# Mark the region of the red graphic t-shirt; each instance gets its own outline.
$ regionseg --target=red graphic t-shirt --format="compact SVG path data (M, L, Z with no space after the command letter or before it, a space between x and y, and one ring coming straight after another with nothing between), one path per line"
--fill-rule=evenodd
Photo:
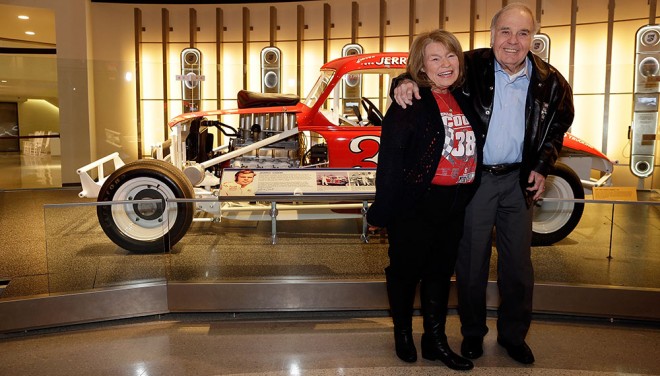
M438 185L447 185L466 184L474 181L477 161L476 157L476 142L475 135L471 126L460 108L458 104L450 93L444 94L433 92L435 98L440 110L445 131L445 138L442 156L431 184Z

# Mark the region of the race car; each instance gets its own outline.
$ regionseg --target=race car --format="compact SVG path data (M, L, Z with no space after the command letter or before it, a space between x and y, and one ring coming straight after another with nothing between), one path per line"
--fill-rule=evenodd
M97 209L98 220L105 234L120 247L135 252L156 252L170 249L163 244L174 245L183 237L200 212L216 220L223 218L244 219L271 219L269 206L253 201L230 202L217 200L225 170L248 169L254 172L277 170L288 171L316 169L358 169L372 176L377 165L382 119L390 102L387 93L392 79L405 71L408 53L385 52L347 56L322 65L318 79L304 100L289 94L264 94L242 90L237 94L238 109L191 112L179 115L169 122L170 138L153 149L152 157L124 163L116 152L78 169L82 187L79 197L96 198L100 202L117 202L112 205L99 205ZM544 200L539 201L534 211L533 238L534 245L549 245L564 238L578 225L585 204L580 201L592 187L609 185L613 164L606 156L574 136L566 134L561 155L554 171L547 179ZM360 212L346 213L346 203L327 202L323 207L316 202L305 216L305 205L295 205L288 218L286 206L278 207L278 219L306 219L360 217ZM327 178L327 185L351 185L374 188L367 178L328 174L326 178L318 177L319 185ZM103 164L114 162L114 172L105 177ZM216 139L220 132L228 142L217 147Z

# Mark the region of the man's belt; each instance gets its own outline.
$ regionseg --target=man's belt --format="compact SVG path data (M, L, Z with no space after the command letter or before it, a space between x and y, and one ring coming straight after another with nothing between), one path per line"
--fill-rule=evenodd
M484 165L483 166L484 171L497 176L507 174L516 170L520 168L521 163L511 163L509 164Z

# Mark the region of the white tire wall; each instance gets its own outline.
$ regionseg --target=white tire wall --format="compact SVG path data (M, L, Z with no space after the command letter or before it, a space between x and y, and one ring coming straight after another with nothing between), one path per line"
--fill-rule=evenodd
M97 201L136 201L131 203L98 206L97 215L100 225L107 236L117 245L132 252L146 253L166 251L184 236L191 224L194 212L194 203L163 203L166 199L187 198L194 198L194 189L182 172L169 163L158 160L145 159L126 164L110 175L101 187ZM162 203L139 203L140 200L157 199Z

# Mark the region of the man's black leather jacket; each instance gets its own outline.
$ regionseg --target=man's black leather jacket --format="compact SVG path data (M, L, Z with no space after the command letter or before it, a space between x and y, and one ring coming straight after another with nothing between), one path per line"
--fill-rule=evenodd
M562 75L554 68L530 52L528 56L533 66L527 97L525 115L526 121L520 180L521 187L525 193L530 172L535 171L545 176L551 171L557 159L562 146L564 134L572 124L574 117L574 110L572 98L572 89ZM487 134L493 107L495 79L494 68L494 53L489 47L465 52L465 61L466 82L461 90L456 90L457 100L461 106L471 105L478 116ZM527 195L530 204L532 195Z

